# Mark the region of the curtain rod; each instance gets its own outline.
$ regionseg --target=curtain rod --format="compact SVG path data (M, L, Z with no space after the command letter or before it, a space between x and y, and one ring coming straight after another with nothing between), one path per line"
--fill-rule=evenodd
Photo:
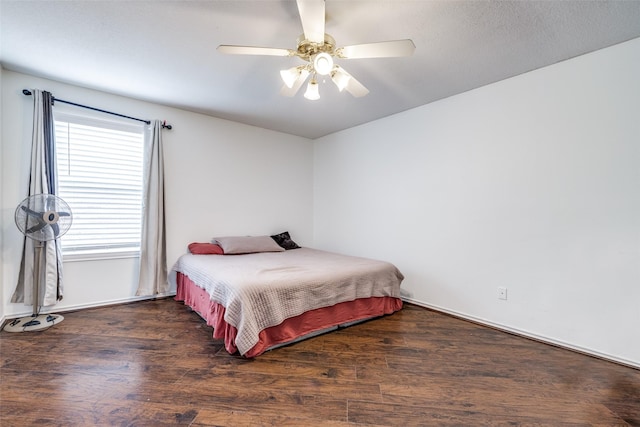
M120 117L142 122L146 123L148 126L151 122L149 120L141 119L109 111L97 108L68 101L56 98L52 96L53 101L55 101L67 104L100 112L113 115ZM171 130L172 126L164 121L161 128L165 128ZM33 93L27 89L23 89L23 94L29 96Z

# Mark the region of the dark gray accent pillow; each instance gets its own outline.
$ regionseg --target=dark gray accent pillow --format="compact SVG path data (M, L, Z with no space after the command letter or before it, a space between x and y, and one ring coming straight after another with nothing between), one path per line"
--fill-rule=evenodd
M278 234L270 236L277 244L286 250L301 248L292 240L288 231Z

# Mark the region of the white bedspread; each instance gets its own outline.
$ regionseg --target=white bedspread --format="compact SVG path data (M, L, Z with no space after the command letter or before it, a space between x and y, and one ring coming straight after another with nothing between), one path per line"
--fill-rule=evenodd
M400 284L404 277L394 265L387 262L343 255L307 248L301 248L282 252L262 253L238 255L183 255L172 268L171 280L175 281L175 272L183 273L198 286L206 290L213 300L226 308L225 321L237 328L236 345L240 353L244 354L258 342L260 330L280 324L285 319L299 315L307 311L361 298L389 296L400 298Z

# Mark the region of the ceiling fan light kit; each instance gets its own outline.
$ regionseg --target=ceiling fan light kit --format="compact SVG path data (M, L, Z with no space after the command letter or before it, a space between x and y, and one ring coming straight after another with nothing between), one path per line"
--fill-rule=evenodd
M310 74L313 74L308 84L304 97L310 100L316 100L320 98L316 75L329 76L341 92L346 89L353 97L362 97L369 93L368 89L342 68L334 63L334 59L401 57L412 55L415 49L414 43L409 39L388 41L347 46L336 48L336 43L333 37L325 33L325 0L296 0L304 33L298 37L296 49L288 49L264 47L221 45L217 48L219 52L227 54L280 56L296 56L306 62L306 64L279 71L285 85L280 92L283 96L293 97L304 83Z

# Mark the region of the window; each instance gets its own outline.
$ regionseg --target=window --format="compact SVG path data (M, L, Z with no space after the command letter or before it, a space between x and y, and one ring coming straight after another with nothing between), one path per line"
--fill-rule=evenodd
M144 125L125 121L102 120L90 117L56 112L54 117L58 176L58 195L68 203L73 213L72 226L61 240L64 258L100 258L134 256L139 255L142 214L142 205Z

